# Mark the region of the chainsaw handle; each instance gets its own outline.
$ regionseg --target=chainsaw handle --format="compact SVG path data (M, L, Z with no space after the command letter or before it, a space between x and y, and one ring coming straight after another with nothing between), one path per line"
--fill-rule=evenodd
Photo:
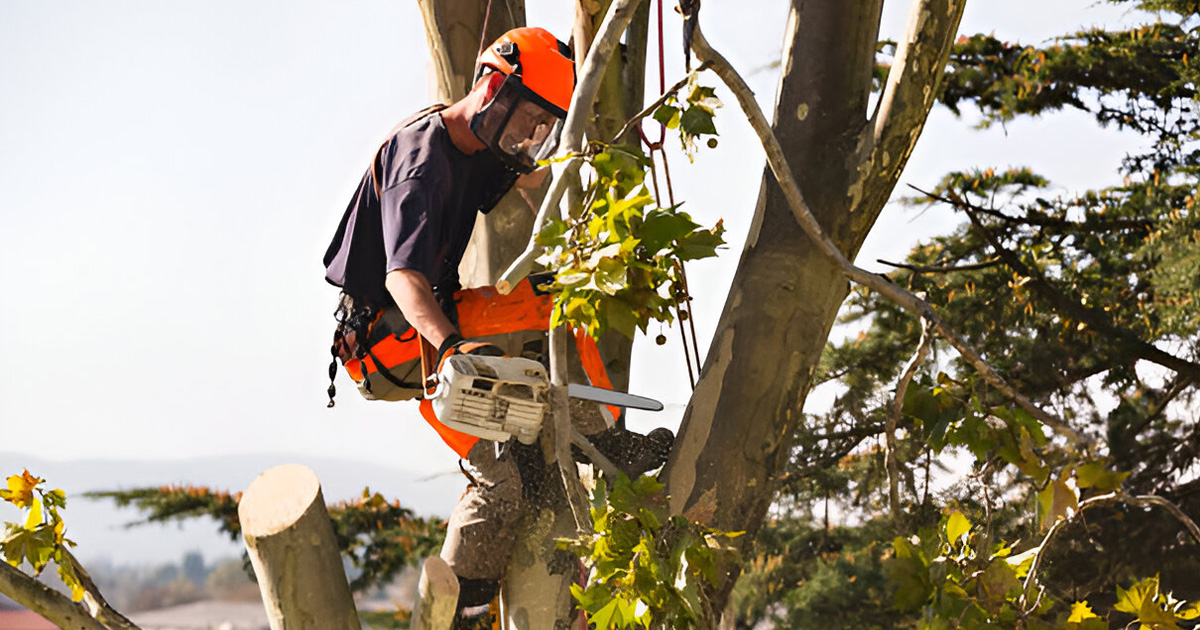
M437 356L437 349L423 336L419 336L419 340L422 375L422 381L425 398L430 398L436 390L437 386L437 361L441 358Z

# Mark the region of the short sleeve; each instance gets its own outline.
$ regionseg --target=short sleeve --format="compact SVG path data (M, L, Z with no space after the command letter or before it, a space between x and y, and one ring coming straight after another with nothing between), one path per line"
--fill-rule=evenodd
M419 178L405 180L383 191L381 202L382 228L386 258L386 272L402 269L412 269L420 272L430 279L435 278L439 269L439 235L441 231L440 213L431 210L440 206L436 194Z

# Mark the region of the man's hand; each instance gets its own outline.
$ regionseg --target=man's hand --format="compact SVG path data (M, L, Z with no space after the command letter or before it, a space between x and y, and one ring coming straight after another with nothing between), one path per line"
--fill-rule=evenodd
M439 369L446 359L456 354L465 354L485 356L503 357L507 356L503 349L491 343L469 340L465 339L455 331L440 344L438 352L439 360Z

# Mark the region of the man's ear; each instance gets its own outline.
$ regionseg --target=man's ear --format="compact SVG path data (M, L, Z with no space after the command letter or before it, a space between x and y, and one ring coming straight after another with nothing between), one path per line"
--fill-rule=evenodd
M485 102L489 104L495 96L506 77L503 73L494 71L489 73L482 79L485 83L484 90Z

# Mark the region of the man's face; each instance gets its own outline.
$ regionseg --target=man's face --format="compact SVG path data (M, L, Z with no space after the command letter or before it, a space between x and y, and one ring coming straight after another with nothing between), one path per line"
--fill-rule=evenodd
M499 139L499 148L512 155L526 155L534 159L551 132L559 119L538 105L528 101L520 101L514 109Z

